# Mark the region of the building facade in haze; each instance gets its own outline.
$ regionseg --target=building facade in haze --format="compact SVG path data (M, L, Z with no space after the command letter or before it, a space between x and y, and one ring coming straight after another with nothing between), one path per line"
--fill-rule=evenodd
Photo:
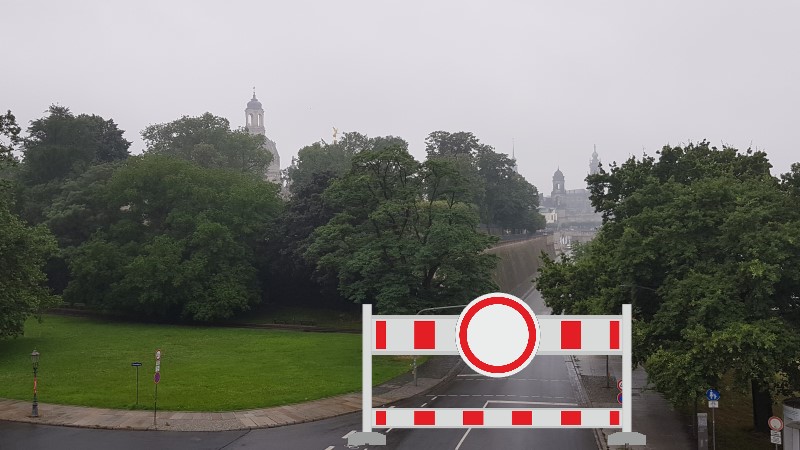
M246 118L246 128L250 134L264 136L265 140L264 146L272 155L272 160L265 174L265 179L282 185L280 166L280 159L275 142L270 139L266 136L266 132L264 118L264 110L262 104L257 98L254 89L252 99L248 102L245 110Z
M563 173L559 167L554 174L552 180L552 189L549 197L544 197L544 194L540 193L540 212L545 216L548 226L552 228L563 228L568 227L592 229L600 226L602 222L602 216L595 212L590 200L588 189L577 189L567 190ZM595 149L589 164L589 174L599 173L600 160Z

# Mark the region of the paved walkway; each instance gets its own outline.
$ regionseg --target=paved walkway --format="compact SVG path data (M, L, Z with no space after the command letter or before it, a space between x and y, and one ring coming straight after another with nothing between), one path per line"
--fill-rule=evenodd
M270 408L216 413L158 411L155 426L153 411L107 409L39 403L39 418L29 417L31 413L31 401L0 399L0 420L93 428L139 430L204 431L239 430L280 426L320 420L361 410L361 393L351 393L309 402ZM410 374L405 374L373 388L373 406L379 406L424 393L455 374L460 365L460 356L448 357L433 357L420 367L417 386Z
M633 399L632 430L646 435L648 445L643 448L660 450L675 449L695 449L696 445L690 427L684 420L658 392L648 388L647 373L640 367L633 371L632 395ZM593 407L618 407L616 381L622 378L621 357L610 357L609 371L612 377L610 390L605 388L606 364L606 356L575 356L576 368L584 380L584 386ZM620 430L603 429L601 439L605 445L607 435ZM591 381L602 381L596 384Z

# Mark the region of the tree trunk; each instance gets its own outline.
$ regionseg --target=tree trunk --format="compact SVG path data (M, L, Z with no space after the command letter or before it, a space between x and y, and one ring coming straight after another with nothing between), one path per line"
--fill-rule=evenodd
M753 423L755 431L764 432L769 432L768 420L772 415L772 398L766 388L759 384L757 380L752 380L751 383L753 411Z

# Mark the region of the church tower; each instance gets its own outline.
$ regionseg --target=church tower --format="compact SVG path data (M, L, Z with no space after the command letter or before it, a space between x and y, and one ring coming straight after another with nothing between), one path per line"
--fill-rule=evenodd
M592 158L589 164L589 174L592 175L599 173L599 166L600 162L598 158L598 154L596 151L596 146L595 144L594 149L594 150L592 154Z
M245 126L249 133L253 135L261 135L265 137L264 147L272 154L272 160L264 177L269 181L281 184L280 167L280 159L275 142L266 137L266 133L264 121L264 110L262 104L257 98L254 89L252 98L247 104L245 111L246 119Z
M558 196L566 196L566 191L564 183L565 179L563 174L559 167L553 176L553 189L551 193L551 198L554 198Z

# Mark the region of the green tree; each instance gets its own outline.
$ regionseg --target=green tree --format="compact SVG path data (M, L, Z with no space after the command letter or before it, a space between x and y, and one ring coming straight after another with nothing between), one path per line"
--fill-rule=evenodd
M480 215L481 222L487 226L494 225L505 228L535 230L545 227L544 218L538 212L538 190L514 170L515 162L506 155L495 152L492 147L482 143L470 132L451 133L443 131L436 131L429 134L425 141L428 160L440 160L447 161L453 165L465 181L467 199L476 206Z
M129 156L128 149L131 143L122 137L123 133L111 119L106 120L99 116L83 114L76 116L66 107L51 105L47 116L33 121L28 129L29 137L25 140L22 179L28 185L42 184L83 172L92 164L124 159Z
M251 175L225 170L203 168L189 162L159 155L147 155L133 158L122 168L115 171L103 189L100 225L90 239L68 254L72 278L64 293L65 300L84 302L98 309L164 320L183 320L209 322L227 319L252 307L260 301L261 291L255 265L255 248L266 233L266 227L279 213L281 206L276 186Z
M323 142L316 142L299 150L298 155L287 170L290 182L290 189L293 195L297 195L299 191L306 189L307 185L313 183L315 174L324 173L330 173L338 177L343 175L350 169L353 156L361 152L372 148L374 141L366 136L356 132L345 132L341 139L331 145Z
M229 169L264 176L273 156L265 147L265 140L263 135L251 135L244 129L231 130L229 120L207 112L198 117L184 116L172 122L147 126L141 133L147 147L146 153L177 157L206 168Z
M56 196L61 194L65 181L80 175L93 165L126 159L129 155L128 150L130 143L122 137L123 133L111 119L107 120L95 115L80 114L76 116L66 107L52 105L48 111L48 115L31 122L23 148L23 160L17 173L18 184L16 194L18 200L16 208L22 218L33 224L43 223L45 211Z
M327 224L316 229L307 253L323 268L330 268L338 274L340 292L355 303L373 302L380 313L412 312L425 307L460 303L474 297L475 292L485 292L497 288L491 280L491 271L497 263L494 256L482 252L495 241L492 237L476 232L477 218L472 208L457 196L459 175L453 168L441 163L419 163L409 154L405 143L399 144L397 138L380 140L373 150L354 155L351 172L334 182L324 195L324 201L339 211Z
M23 334L24 321L29 317L57 304L59 299L51 295L44 285L45 278L42 267L47 257L55 248L55 241L43 226L29 228L9 210L11 200L8 194L8 183L0 184L0 339ZM12 151L20 142L19 134L20 129L13 114L9 111L0 118L0 172L15 161Z
M763 429L771 407L770 395L788 394L798 389L800 348L799 312L800 276L788 268L800 266L800 214L795 206L797 201L769 172L770 165L764 152L739 152L731 147L718 150L705 143L683 147L665 147L656 158L630 159L621 165L588 177L592 202L604 216L604 223L596 238L575 257L556 262L546 258L537 285L554 313L587 314L619 313L622 303L634 304L634 360L644 364L654 385L676 404L694 401L705 387L720 385L724 375L732 375L736 385L753 393L755 428Z

